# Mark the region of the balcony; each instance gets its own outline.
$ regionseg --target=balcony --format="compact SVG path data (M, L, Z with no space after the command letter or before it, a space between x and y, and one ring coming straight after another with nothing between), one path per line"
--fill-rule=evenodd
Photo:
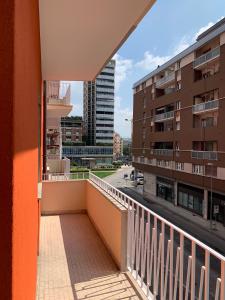
M218 152L216 151L195 151L195 150L191 152L191 157L194 159L198 159L213 160L217 160L218 158Z
M210 101L197 104L192 107L192 112L195 114L203 113L206 112L218 109L219 105L219 100L212 100L214 101Z
M217 47L208 52L195 59L194 63L193 61L193 66L195 69L199 69L207 63L208 63L214 60L220 56L220 47Z
M166 112L164 113L155 115L154 120L156 122L160 122L172 119L174 118L174 111L169 111L171 112Z
M170 83L175 80L175 72L173 72L156 81L156 88L163 88Z
M153 149L151 150L152 154L156 155L165 156L172 156L173 154L173 150L171 149Z
M70 113L72 109L72 105L70 104L71 92L71 88L70 84L66 83L63 83L59 81L49 81L48 80L46 89L47 103L48 117L52 118L57 117L64 117L68 115Z
M200 299L224 299L225 294L225 257L215 251L176 226L94 175L90 174L89 180L75 180L43 181L43 194L41 204L42 215L41 221L40 251L38 263L37 299L103 299L141 299L145 296L149 299L185 299Z

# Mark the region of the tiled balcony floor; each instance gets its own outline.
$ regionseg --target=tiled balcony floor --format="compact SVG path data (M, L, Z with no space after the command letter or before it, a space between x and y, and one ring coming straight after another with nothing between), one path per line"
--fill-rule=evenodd
M97 233L89 220L88 216L84 214L76 214L72 215L50 216L41 217L40 248L38 263L37 300L82 300L80 299L92 300L109 299L107 300L124 299L140 299L128 278L126 274L120 273Z

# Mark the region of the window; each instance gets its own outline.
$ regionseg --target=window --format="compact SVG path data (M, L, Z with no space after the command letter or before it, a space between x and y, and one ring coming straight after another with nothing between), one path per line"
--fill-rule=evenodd
M143 82L142 84L142 88L143 90L146 86L146 82Z
M145 96L143 99L143 107L146 108L146 105L147 101Z
M180 121L177 121L176 124L176 130L180 130Z
M146 130L147 129L143 128L143 139L147 138L146 137Z
M176 162L175 165L175 169L179 171L183 171L184 169L184 163L180 162Z
M202 175L204 174L204 166L203 165L199 165L193 164L192 167L192 172L193 174Z
M176 105L175 103L176 110L180 110L181 108L181 101L176 101Z
M181 90L181 81L178 81L177 84L177 91Z
M143 116L143 124L147 123L146 122L146 113L144 111Z

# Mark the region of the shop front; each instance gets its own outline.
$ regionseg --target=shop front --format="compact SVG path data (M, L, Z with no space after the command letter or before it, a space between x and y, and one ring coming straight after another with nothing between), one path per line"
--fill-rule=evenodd
M212 219L221 223L225 226L225 195L223 195L216 193L212 193L212 207L211 204L211 193L212 192L208 191L208 218L210 221L211 209L212 211Z
M174 202L174 182L165 178L161 177L157 177L156 186L156 193L157 197L159 197L165 200L170 202Z
M192 212L197 214L203 216L203 207L204 191L203 189L199 189L191 186L178 183L178 205Z

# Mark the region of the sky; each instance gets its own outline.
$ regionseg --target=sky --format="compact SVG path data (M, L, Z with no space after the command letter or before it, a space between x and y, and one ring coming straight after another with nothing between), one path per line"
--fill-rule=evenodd
M115 118L114 129L123 137L130 137L131 131L131 122L124 119L132 120L133 98L133 94L132 87L134 83L165 62L195 42L197 36L225 16L225 0L157 0L152 8L139 24L136 29L115 55L116 63L115 86ZM83 82L72 82L72 102L74 106L72 115L83 115Z

